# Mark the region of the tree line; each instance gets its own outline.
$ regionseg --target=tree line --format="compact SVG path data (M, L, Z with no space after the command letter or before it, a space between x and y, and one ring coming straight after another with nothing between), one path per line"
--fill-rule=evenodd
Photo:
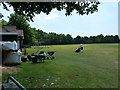
M65 35L66 34L59 34L52 32L47 33L42 30L34 28L31 27L29 23L28 23L24 17L24 16L19 15L15 13L13 15L12 13L9 17L8 16L9 20L8 22L3 19L2 19L0 24L3 25L15 25L17 29L22 29L24 32L24 44L27 45L50 45L65 44L78 44L82 43L83 44L98 43L119 43L120 41L119 36L117 35L107 35L105 36L102 34L95 36L91 36L89 37L85 36L83 37L79 36L79 35L74 38L69 34Z
M45 44L49 45L47 44L51 45L62 44L80 44L80 43L84 44L97 43L119 43L120 40L119 39L118 35L114 35L113 37L113 35L109 35L103 36L103 34L99 34L101 35L87 37L87 36L82 37L80 36L79 35L74 38L69 34L65 35L66 34L57 34L53 32L48 33L44 32L43 31L38 29L37 31L36 29L36 33L37 33L35 36L38 41L38 44L47 45Z

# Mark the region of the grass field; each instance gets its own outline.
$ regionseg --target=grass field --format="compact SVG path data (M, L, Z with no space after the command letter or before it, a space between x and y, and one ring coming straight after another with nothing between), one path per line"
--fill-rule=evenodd
M118 62L117 64L118 58L118 44L84 44L84 51L80 53L75 53L74 51L80 46L78 45L57 45L43 46L46 47L40 50L45 51L49 51L53 50L56 51L54 60L45 60L45 63L39 63L33 64L32 62L20 63L22 64L15 67L20 68L21 68L21 71L13 74L3 74L3 82L8 76L12 76L18 80L21 84L27 88L117 88L118 86ZM37 49L29 48L28 47L27 52L30 54L37 51Z

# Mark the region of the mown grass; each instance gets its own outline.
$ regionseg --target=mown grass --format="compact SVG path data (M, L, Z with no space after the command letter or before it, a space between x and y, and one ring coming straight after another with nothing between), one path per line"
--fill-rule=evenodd
M80 53L75 53L74 51L80 46L78 45L56 45L44 46L47 47L40 50L45 52L50 51L56 51L54 60L46 60L45 63L38 63L34 64L30 62L22 63L16 67L21 68L21 71L13 74L3 74L3 82L8 76L12 76L15 78L23 85L27 88L117 88L118 86L118 64L114 63L117 61L118 61L118 44L85 44L84 47L84 51ZM29 54L34 53L36 53L38 49L28 48L27 51Z

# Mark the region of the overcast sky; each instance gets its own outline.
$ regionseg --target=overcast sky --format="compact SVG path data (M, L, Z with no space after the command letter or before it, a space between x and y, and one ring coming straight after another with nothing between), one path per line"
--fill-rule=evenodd
M107 35L118 35L118 3L114 1L117 1L118 0L106 0L106 2L101 2L101 3L98 8L98 12L93 13L95 14L83 15L84 16L79 15L74 12L73 12L71 16L65 16L65 12L63 11L52 10L52 12L48 15L42 13L33 18L34 22L30 22L28 23L32 26L30 27L36 27L34 28L40 29L46 32L54 32L60 34L60 33L65 34L69 34L76 38L77 35L84 36L95 36L100 34ZM8 17L10 13L14 13L13 12L11 7L10 11L5 11L0 5L0 10L2 10L2 13L4 16L3 20L4 19L8 21L7 15Z

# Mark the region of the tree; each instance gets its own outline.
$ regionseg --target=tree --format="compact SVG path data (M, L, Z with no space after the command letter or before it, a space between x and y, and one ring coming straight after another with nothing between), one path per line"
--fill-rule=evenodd
M8 22L3 19L2 19L0 23L0 25L8 25Z
M39 30L34 30L34 32L36 32L35 36L38 41L39 46L41 44L46 44L47 41L49 41L48 38L48 34L47 33L42 31L43 30L37 29Z
M75 44L79 44L83 42L81 42L82 37L80 37L79 35L74 38L74 42Z
M104 37L101 33L100 35L97 35L96 40L97 43L104 43L105 42Z
M115 35L114 38L114 42L116 43L120 43L120 40L118 35Z
M13 7L14 10L17 14L22 15L24 16L26 20L31 21L29 20L33 21L32 19L35 15L36 14L40 14L42 12L46 13L48 15L51 11L53 9L57 9L59 11L64 10L62 9L66 10L66 11L65 15L67 16L71 15L74 10L76 10L76 14L77 13L80 15L88 14L87 15L90 13L93 13L97 11L98 11L98 6L100 3L99 1L95 0L79 0L75 2L65 2L63 1L59 2L56 0L56 2L18 2L20 3L16 2L4 2L0 3L1 4L2 4L4 9L9 10L8 7L9 5L9 7Z
M9 20L8 25L15 25L17 29L22 29L24 32L24 44L32 44L35 40L34 33L32 29L28 23L28 21L27 23L24 17L15 13L16 14L10 14L9 18L8 16Z
M67 33L66 38L68 42L66 43L71 44L73 43L73 39L71 35L69 33L68 35Z
M90 36L89 38L91 41L91 43L96 43L96 36Z
M107 43L120 43L120 40L118 35L112 36L114 35L106 35L104 38L104 42Z
M51 32L51 33L48 34L48 38L47 41L48 39L47 43L50 44L58 44L59 43L59 39L56 33Z
M66 44L67 40L65 34L59 34L59 44Z

